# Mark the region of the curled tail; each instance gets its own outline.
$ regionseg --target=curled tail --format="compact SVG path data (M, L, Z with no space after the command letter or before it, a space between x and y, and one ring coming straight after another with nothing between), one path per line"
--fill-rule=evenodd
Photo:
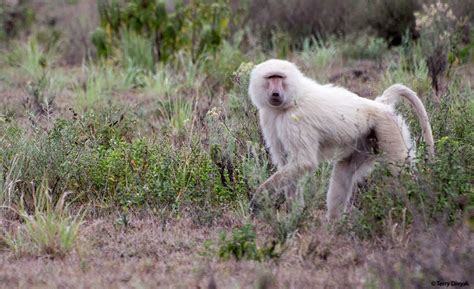
M423 134L424 139L427 145L428 153L429 158L432 159L434 155L434 141L431 127L427 113L423 104L419 98L414 91L407 87L401 84L394 84L385 90L382 95L376 98L375 101L381 102L388 105L393 106L399 102L401 96L407 99L414 108L417 116L422 128Z

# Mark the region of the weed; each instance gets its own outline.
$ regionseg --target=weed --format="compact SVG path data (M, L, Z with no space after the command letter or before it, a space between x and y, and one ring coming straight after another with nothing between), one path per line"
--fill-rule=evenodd
M412 88L420 95L429 91L431 86L430 83L428 67L427 68L426 62L422 55L420 46L415 44L410 43L398 50L399 54L399 58L397 62L391 61L383 76L381 84L382 84L381 91L382 91L394 83L402 83Z
M342 49L341 50L342 55L349 58L358 59L372 59L380 62L383 56L387 49L387 44L383 38L357 35L358 36L348 37L349 42L345 42L341 43Z
M456 38L456 26L463 20L458 20L448 4L437 1L435 4L423 5L422 12L415 13L417 29L420 31L421 39L421 45L426 59L430 77L432 82L432 85L436 92L439 92L441 88L441 82L448 67L448 56L454 43L453 42Z
M230 238L224 233L221 234L218 252L219 257L226 259L233 257L237 260L243 259L260 261L267 258L274 258L277 256L275 250L274 252L275 246L273 245L259 248L256 243L256 234L252 225L250 224L246 224L239 228L234 229Z
M8 169L7 171L3 171L3 168L0 169L0 206L5 207L10 207L15 200L15 191L16 186L19 181L20 169L19 165L22 163L19 161L20 155L15 155L12 159L10 164L6 166Z
M178 98L174 99L170 97L169 99L160 101L158 103L158 110L161 118L168 124L171 129L173 134L179 134L183 133L188 124L190 124L192 120L192 106L187 100Z
M82 66L82 72L86 78L82 83L77 83L74 89L77 107L84 111L102 105L104 105L111 102L113 92L123 90L132 86L133 79L131 80L127 79L127 75L113 67L107 66Z
M325 81L329 78L328 70L339 58L337 57L339 52L335 45L334 45L332 41L327 41L327 43L323 43L322 41L319 41L314 38L306 39L304 40L301 54L301 58L304 64L308 67L310 71L316 71L316 75L313 76L320 81Z
M154 62L160 61L165 62L174 58L179 51L185 51L191 55L193 61L208 53L215 53L222 42L228 31L229 16L228 1L223 1L180 2L176 3L174 11L169 12L164 1L150 1L134 0L124 5L116 1L101 0L98 6L102 24L92 36L93 42L101 56L107 57L113 54L115 43L120 40L125 41L121 49L125 48L124 54L129 56L134 55L131 59L146 65L149 70L151 51ZM132 43L130 36L140 43ZM124 27L128 32L123 35L122 31ZM134 32L136 36L132 36L129 32ZM141 59L134 56L146 56Z
M30 214L23 205L17 212L24 223L18 226L14 232L6 232L3 240L11 251L18 256L25 255L29 255L55 257L64 257L75 247L83 217L83 213L79 212L74 216L69 216L67 212L68 207L65 200L69 193L64 193L55 205L48 191L46 180L37 190L33 196L34 213Z
M121 43L122 61L125 67L138 69L142 69L146 71L154 71L154 63L152 45L151 40L144 37L132 31L123 31L121 37Z

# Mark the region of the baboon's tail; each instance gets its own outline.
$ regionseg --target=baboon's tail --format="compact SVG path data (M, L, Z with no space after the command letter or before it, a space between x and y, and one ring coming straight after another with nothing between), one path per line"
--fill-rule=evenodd
M407 99L414 108L417 116L422 128L424 138L427 145L428 153L429 158L432 159L434 155L434 143L431 126L429 120L427 113L423 104L419 98L414 91L407 87L401 84L394 84L385 90L382 95L374 100L380 102L393 106L399 101L401 96Z

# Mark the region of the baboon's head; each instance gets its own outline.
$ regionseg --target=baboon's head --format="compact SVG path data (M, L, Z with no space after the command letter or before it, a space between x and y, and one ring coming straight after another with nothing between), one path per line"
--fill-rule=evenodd
M278 110L285 110L293 107L297 88L301 79L304 78L302 74L294 64L285 60L271 59L257 65L251 72L249 88L249 94L254 104L258 109L267 108Z

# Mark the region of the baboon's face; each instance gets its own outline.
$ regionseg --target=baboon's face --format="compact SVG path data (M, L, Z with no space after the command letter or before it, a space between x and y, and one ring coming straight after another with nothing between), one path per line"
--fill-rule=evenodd
M281 73L272 73L265 77L266 81L265 84L266 96L268 104L273 107L278 108L284 105L287 99L286 92L285 75Z
M297 95L297 90L303 77L301 73L295 65L287 61L274 59L271 59L258 65L252 70L249 87L249 94L254 104L260 109L286 110L293 106Z

